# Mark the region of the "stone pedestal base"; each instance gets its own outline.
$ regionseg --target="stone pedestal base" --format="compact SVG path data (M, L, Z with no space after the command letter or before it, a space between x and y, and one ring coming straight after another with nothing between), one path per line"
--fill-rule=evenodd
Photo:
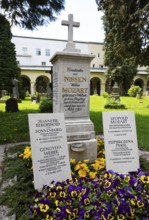
M88 119L84 120L73 120L71 121L66 119L65 123L66 125L66 131L68 144L69 150L70 158L76 159L76 161L80 161L87 160L94 161L97 157L97 141L95 138L94 126L92 122Z
M96 139L92 139L90 140L77 141L69 142L68 143L70 158L75 159L77 160L75 161L81 161L86 160L95 161L93 160L97 159L97 143Z

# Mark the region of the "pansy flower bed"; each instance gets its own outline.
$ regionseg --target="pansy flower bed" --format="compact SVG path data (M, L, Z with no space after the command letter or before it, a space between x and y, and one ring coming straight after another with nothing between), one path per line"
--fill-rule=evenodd
M111 171L104 171L95 179L87 178L83 178L68 180L64 182L58 182L49 186L44 186L41 192L37 193L31 206L30 207L30 215L33 219L60 220L74 220L72 219L80 220L84 219L105 220L112 220L116 219L120 220L125 219L133 219L138 220L149 219L149 174L139 171L137 173L129 175L118 174Z
M105 171L104 141L98 138L97 137L98 149L98 158L93 162L86 160L77 162L73 159L70 159L72 174L72 179L64 182L52 182L44 186L42 190L38 192L33 189L32 178L33 176L31 147L27 146L20 151L17 158L10 158L9 161L7 171L12 174L14 168L9 171L10 168L12 168L11 164L16 167L15 172L15 176L17 173L17 167L19 168L18 181L15 185L10 187L5 196L3 194L2 204L8 201L9 206L15 211L17 208L17 219L22 220L27 220L31 219L40 220L81 220L85 219L94 220L120 220L124 219L145 220L149 219L149 172L143 172L141 169L136 172L128 174L118 174L111 171ZM14 197L14 193L16 190L16 197ZM12 203L9 197L10 196L13 201ZM19 194L19 202L18 199L18 192Z

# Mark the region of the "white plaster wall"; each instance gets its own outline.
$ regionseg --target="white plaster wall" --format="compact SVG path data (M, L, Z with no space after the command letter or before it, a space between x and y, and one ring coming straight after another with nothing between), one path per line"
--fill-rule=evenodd
M15 45L16 49L17 59L19 61L20 67L21 65L26 66L41 66L41 62L46 62L46 66L51 66L51 64L49 61L50 59L57 51L60 52L65 48L67 41L62 40L50 39L37 38L25 37L13 36L12 41ZM88 54L89 50L88 49L88 44L83 42L76 42L76 48L81 50L81 53L86 54ZM41 55L39 56L36 55L36 48L42 49L41 50ZM45 49L50 49L50 56L46 56L45 53ZM29 48L27 54L23 54L23 47Z

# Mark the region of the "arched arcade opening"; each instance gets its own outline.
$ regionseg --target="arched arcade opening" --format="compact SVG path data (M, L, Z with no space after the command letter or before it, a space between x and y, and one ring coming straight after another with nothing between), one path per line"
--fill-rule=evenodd
M50 82L48 81L50 81L48 77L44 76L40 76L38 77L37 77L35 85L35 89L37 93L38 92L40 94L48 94L49 92L49 88Z
M97 77L93 77L90 81L90 95L96 94L100 95L101 87L101 82L99 78Z
M139 86L143 91L144 84L143 80L139 78L135 80L134 83L135 86Z
M31 85L29 77L22 75L21 78L21 82L22 88L24 91L29 93L30 95L31 91Z

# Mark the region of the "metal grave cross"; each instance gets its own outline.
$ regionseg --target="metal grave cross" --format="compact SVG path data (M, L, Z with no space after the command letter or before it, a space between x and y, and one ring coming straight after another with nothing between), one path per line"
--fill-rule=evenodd
M80 23L78 22L74 22L73 19L73 14L69 14L68 17L68 21L64 20L62 20L61 24L67 26L68 26L68 42L73 42L73 27L79 27L80 25Z

